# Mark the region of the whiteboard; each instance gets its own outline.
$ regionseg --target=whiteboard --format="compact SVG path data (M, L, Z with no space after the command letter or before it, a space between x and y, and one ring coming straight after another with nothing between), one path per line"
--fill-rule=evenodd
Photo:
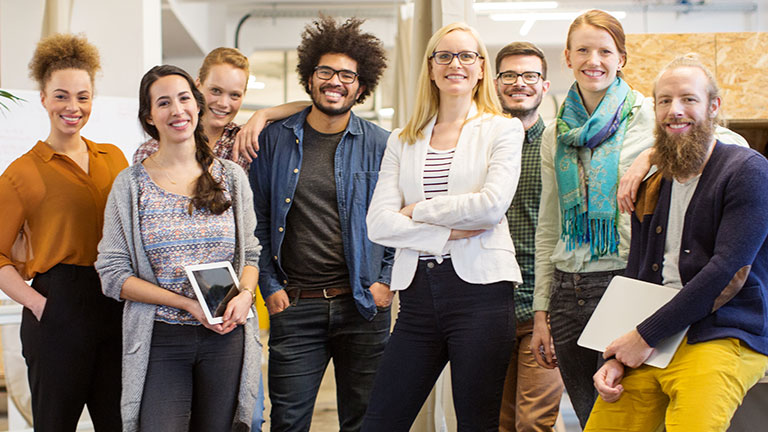
M43 140L49 135L50 123L47 113L41 104L38 91L6 89L11 93L26 100L17 103L2 100L9 110L0 109L0 172L4 171L11 162L31 149L38 140ZM94 99L91 115L88 122L81 132L82 136L95 142L115 144L121 149L130 164L134 152L139 145L148 139L138 121L138 98L110 97L97 95Z

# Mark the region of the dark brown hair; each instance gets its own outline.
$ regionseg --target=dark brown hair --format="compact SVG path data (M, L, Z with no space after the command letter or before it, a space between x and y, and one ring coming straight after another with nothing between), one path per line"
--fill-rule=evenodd
M360 28L364 20L354 17L347 20L342 24L338 24L333 17L323 15L305 27L302 35L302 41L297 49L298 59L297 70L300 80L306 91L310 94L309 85L310 79L321 57L326 54L333 53L347 55L357 63L357 69L359 84L364 88L356 102L363 102L368 95L375 89L386 65L386 57L382 42L377 37L370 33L363 33Z
M501 49L496 56L495 61L495 67L497 75L500 71L500 65L504 58L511 56L535 56L540 58L542 66L541 77L546 81L547 71L547 63L544 54L537 46L532 43L524 41L517 42L512 42Z
M101 69L99 51L83 35L63 34L55 34L39 41L29 65L30 77L38 83L41 91L54 72L65 69L75 69L87 71L93 86L96 72Z
M225 190L221 182L215 180L209 170L215 159L202 125L199 119L194 132L195 147L196 149L195 156L202 169L202 173L197 179L193 196L188 210L191 215L193 208L202 209L207 209L214 214L221 214L231 206L231 201L226 198ZM186 80L189 85L192 94L198 106L198 116L205 110L205 100L203 94L197 89L191 76L179 67L168 65L160 65L152 68L144 75L141 81L139 95L139 109L138 118L145 132L153 138L159 141L159 133L156 127L149 123L152 103L150 93L151 86L159 79L166 76L175 75L180 76Z
M624 62L620 66L626 66L628 58L625 42L626 37L621 23L612 15L602 10L594 9L583 13L572 22L569 28L567 38L567 48L571 50L571 35L574 30L583 25L589 25L605 31L611 36L620 54L624 56ZM624 78L622 70L617 70L617 76Z

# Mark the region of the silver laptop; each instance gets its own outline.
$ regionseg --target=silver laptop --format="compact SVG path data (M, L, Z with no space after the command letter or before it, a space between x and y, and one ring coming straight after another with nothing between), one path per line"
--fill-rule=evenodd
M603 352L611 342L630 331L668 302L678 293L678 289L620 276L614 276L577 342L581 346ZM668 365L687 332L687 326L684 330L660 342L645 363L660 368L664 368Z

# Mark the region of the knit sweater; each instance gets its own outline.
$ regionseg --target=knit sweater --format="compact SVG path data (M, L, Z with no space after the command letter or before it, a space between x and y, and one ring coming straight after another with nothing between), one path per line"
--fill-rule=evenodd
M756 351L768 355L768 216L768 196L758 186L768 184L768 161L754 150L718 142L702 173L686 212L679 256L679 270L683 288L674 298L638 326L637 330L650 346L656 346L660 341L690 325L688 344L730 337L739 339ZM632 236L626 276L655 283L662 284L662 266L670 203L671 183L657 173L641 185L632 224Z
M137 164L122 171L115 180L106 205L103 237L98 246L98 256L95 266L100 276L104 294L119 301L123 283L132 276L157 284L153 270L145 253L139 226L138 187L141 166ZM156 305L125 300L123 319L123 359L121 411L124 431L139 431L139 413L149 357ZM238 165L228 160L216 159L224 165L231 195L236 228L236 245L233 265L239 275L245 265L257 266L261 247L254 233L256 222L253 206L252 193L246 175ZM245 326L245 338L244 353L237 407L231 431L249 431L257 394L261 368L261 345L259 341L257 317L253 317Z

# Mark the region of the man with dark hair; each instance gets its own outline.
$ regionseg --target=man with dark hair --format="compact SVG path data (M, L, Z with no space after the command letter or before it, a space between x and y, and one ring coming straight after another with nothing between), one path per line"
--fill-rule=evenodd
M384 69L386 60L381 41L372 35L361 31L362 20L354 18L340 23L324 15L305 28L298 51L297 70L301 81L312 100L312 105L301 112L267 127L259 138L260 149L250 171L258 222L256 234L263 246L259 284L270 315L268 387L271 403L271 431L308 431L319 385L330 359L334 361L340 431L357 431L360 427L379 360L389 337L391 293L389 287L393 251L368 241L365 216L374 189L389 132L354 115L350 109L374 90Z
M642 184L632 218L632 234L626 276L680 289L675 297L631 331L612 342L603 354L608 360L594 376L595 385L601 397L595 404L585 431L652 431L665 421L667 431L724 431L748 389L762 377L768 364L768 195L755 188L768 183L768 160L753 150L723 143L715 138L715 120L720 109L721 101L715 80L701 63L691 57L680 57L662 71L654 87L656 123L656 140L652 160L659 170ZM686 336L665 370L642 364L660 342L689 326Z
M520 266L524 282L516 287L515 296L516 331L516 348L510 361L505 384L500 415L500 432L527 431L552 431L558 415L563 386L559 371L539 366L530 348L530 343L533 330L533 309L535 231L536 231L541 190L540 152L541 136L545 126L537 110L551 83L546 80L547 64L543 52L531 42L513 42L500 50L496 57L497 77L495 81L502 106L505 112L521 120L526 132L522 152L522 166L520 180L508 214L508 221L516 251L516 258Z

